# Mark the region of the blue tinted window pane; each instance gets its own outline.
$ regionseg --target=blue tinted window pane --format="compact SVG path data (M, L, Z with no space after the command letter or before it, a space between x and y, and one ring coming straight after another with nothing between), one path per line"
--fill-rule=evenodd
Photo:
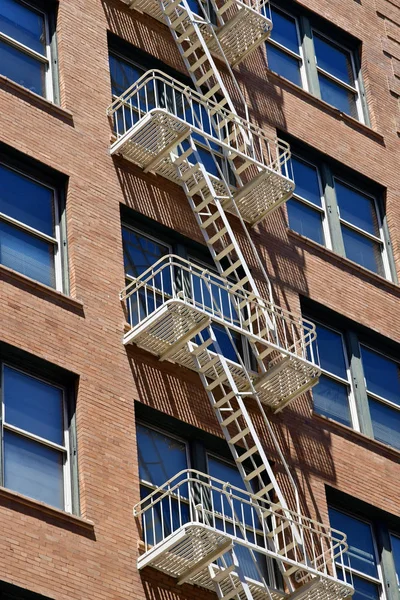
M139 473L140 479L158 486L161 485L181 471L188 468L187 462L185 445L181 442L175 439L138 424L137 431L137 442L139 458Z
M4 435L4 474L5 486L10 489L40 501L47 503L60 509L64 509L63 474L63 458L62 453L48 447L5 430Z
M12 226L0 221L0 263L10 268L42 283L51 287L55 287L54 252L54 248L53 244L43 241Z
M353 600L379 600L381 596L380 591L380 586L364 579L360 577L353 575L353 584L355 589L355 593L352 597Z
M37 12L26 5L14 0L1 0L0 5L0 31L5 34L34 50L44 55L46 39L45 34L45 24L43 15Z
M373 235L379 236L379 228L377 216L375 208L374 201L357 191L335 180L335 190L341 218L362 229Z
M361 234L343 225L342 226L342 233L345 249L346 257L369 270L374 272L384 277L385 275L381 252L381 244L377 243Z
M168 247L127 228L122 229L124 261L125 272L132 277L137 277L145 271L159 259L169 253Z
M400 537L392 535L390 537L391 541L392 551L393 560L394 560L397 579L397 584L400 589Z
M287 206L289 222L289 227L293 230L309 238L322 245L326 244L325 243L322 225L322 218L321 213L315 210L301 202L294 199L292 199L287 202Z
M0 212L21 222L47 235L54 236L53 193L50 189L12 170L0 165Z
M400 375L399 364L378 353L361 345L361 353L365 379L368 391L378 395L400 406Z
M267 44L267 51L268 65L269 69L284 77L293 83L301 87L302 85L300 71L300 61L277 48L271 44Z
M323 75L319 74L319 80L321 96L322 100L337 108L344 113L357 119L358 117L355 94L347 90L339 84L335 82Z
M271 35L271 39L279 43L299 55L299 43L295 19L288 16L281 12L271 8L271 16L273 24L273 27Z
M293 170L295 185L296 185L295 194L310 201L320 207L322 207L321 195L318 176L318 172L316 168L310 165L305 163L294 156L291 161Z
M350 55L349 52L342 50L316 34L313 37L317 62L318 66L337 78L354 87L354 78Z
M316 340L321 367L325 370L338 376L344 379L347 379L347 375L342 338L341 334L334 331L319 324L316 324L317 339Z
M351 568L373 577L378 577L377 565L371 528L369 524L348 515L336 509L329 508L329 514L330 524L333 528L343 532L347 535L347 540L349 547L349 555Z
M4 366L4 388L5 422L58 444L63 445L64 441L63 428L63 402L62 391L58 388L6 366Z
M112 90L112 94L118 96L122 95L130 86L138 80L145 71L128 62L110 53L109 59Z
M325 375L321 375L318 384L314 387L312 392L314 409L317 413L332 419L350 427L352 425L349 406L348 391L348 387L345 385L331 379Z
M0 74L28 89L40 95L45 96L45 79L46 67L43 63L0 40Z
M377 440L394 447L400 450L400 412L384 404L369 398L369 405L373 430L374 438Z

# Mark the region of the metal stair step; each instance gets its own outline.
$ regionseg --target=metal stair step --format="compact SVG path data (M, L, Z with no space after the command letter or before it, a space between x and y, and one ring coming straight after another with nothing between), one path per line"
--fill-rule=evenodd
M221 273L221 276L226 278L230 275L238 268L241 266L242 262L239 258L236 262L235 262L229 267Z
M198 49L202 46L202 42L203 41L199 40L193 44L191 44L189 48L185 51L183 53L183 57L186 58L187 58L192 54ZM181 0L178 1L181 2Z
M223 374L206 386L206 390L209 391L211 391L216 387L222 383L226 382L227 380L226 374L224 372Z
M249 457L258 452L258 450L257 446L254 446L248 450L243 454L239 456L236 460L236 462L242 463L243 462L249 458Z
M251 432L250 431L249 427L245 427L244 429L240 431L237 435L233 436L229 441L229 444L233 445L237 443L240 439L242 439L247 435Z
M174 164L175 166L179 166L187 160L187 158L193 154L193 150L194 149L190 148L184 152L174 160Z
M227 427L225 426L227 426L234 421L243 414L241 410L242 409L239 409L236 411L228 417L223 421L221 422L221 426Z
M285 555L296 546L299 544L295 541L294 541L287 545L285 545L285 547L279 550L277 550L277 553L282 556L283 555Z
M186 182L186 181L196 173L202 172L200 170L200 166L199 164L195 164L188 169L182 172L181 175L181 179Z
M282 523L282 524L275 528L270 532L267 533L267 537L272 538L274 537L285 530L291 524L289 520L287 520Z
M165 8L164 9L164 13L168 15L168 16L181 4L181 0L176 0L172 2Z
M264 464L262 464L247 475L246 475L244 479L249 482L257 476L261 474L266 468Z
M209 79L214 76L214 71L215 70L211 69L205 73L200 79L196 80L197 85L200 86L202 85Z
M242 591L243 593L243 588L238 586L239 587L234 587L230 592L222 596L220 600L230 600L236 596L239 596Z
M220 89L221 91L221 87L219 83L217 83L209 90L204 94L204 97L208 100L212 98Z
M217 356L213 358L207 363L199 370L201 373L205 373L206 372L216 364L220 362L220 358L218 354Z
M217 211L216 211L201 224L201 228L205 229L209 227L215 221L220 217L220 213Z
M227 230L226 225L215 234L210 238L209 237L208 243L212 245L225 235L227 232Z
M231 287L229 289L230 293L234 293L238 290L242 288L249 282L249 279L246 275L244 278L240 280Z
M219 262L220 260L226 256L235 249L235 247L233 243L231 243L227 246L215 256L215 261Z
M191 35L195 32L195 30L193 26L191 24L180 36L176 38L176 41L179 45Z
M261 499L262 497L263 496L267 494L274 489L274 485L271 483L269 484L258 491L254 494L256 497Z
M199 355L211 345L212 345L213 341L211 338L209 338L206 340L196 348L195 347L191 352L197 356Z
M208 60L208 58L206 54L205 54L197 60L194 64L189 67L189 71L192 73L194 73L202 64Z
M194 211L197 213L201 212L204 209L212 203L213 199L211 195L210 195L206 197L201 203L194 207Z
M227 578L231 573L235 571L237 565L233 564L231 565L225 569L218 571L212 578L213 581L217 583Z
M236 396L235 392L233 390L230 392L225 396L221 399L217 401L214 405L214 409L216 410L220 409L223 405L230 401L230 400Z
M227 0L223 5L217 12L218 15L220 16L234 4L235 0Z
M188 19L188 15L185 10L184 13L174 20L170 19L170 26L173 30L177 31L176 30L182 23L185 19Z

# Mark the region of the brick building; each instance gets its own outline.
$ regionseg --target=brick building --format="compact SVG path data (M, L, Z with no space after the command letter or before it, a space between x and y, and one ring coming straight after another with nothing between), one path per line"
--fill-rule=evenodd
M394 600L400 596L400 380L399 376L400 162L400 5L398 0L275 0L269 5L236 0L203 2L165 0L162 8L150 0L0 0L0 253L1 295L0 598L68 600L177 600L214 598L327 600L347 597Z

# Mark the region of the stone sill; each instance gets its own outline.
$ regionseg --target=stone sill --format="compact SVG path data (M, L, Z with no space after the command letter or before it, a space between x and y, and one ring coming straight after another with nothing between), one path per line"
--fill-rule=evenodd
M46 285L36 281L10 268L0 264L0 281L4 281L8 280L11 284L19 286L19 287L44 299L52 302L79 314L85 314L83 309L84 305L83 302L54 289Z
M63 523L68 528L80 530L94 534L94 523L91 521L66 512L51 506L43 502L30 498L19 493L0 486L0 504L12 509L25 507L33 513L37 513L38 518L43 518L43 516L51 517L51 521L59 525Z
M67 123L73 126L73 113L67 109L63 108L42 96L28 89L8 78L0 74L0 87L20 97L41 109L49 113Z
M319 421L324 425L329 424L332 428L336 429L339 435L344 433L353 439L356 444L359 441L369 448L368 449L381 455L386 454L398 462L400 458L400 451L395 448L381 442L370 437L365 434L325 416L312 411L312 417Z
M331 260L338 262L346 266L350 270L356 271L367 279L369 279L371 283L377 285L378 287L385 288L394 292L400 295L400 286L394 282L387 279L369 270L345 257L342 256L295 231L289 228L287 231L289 237L317 251Z

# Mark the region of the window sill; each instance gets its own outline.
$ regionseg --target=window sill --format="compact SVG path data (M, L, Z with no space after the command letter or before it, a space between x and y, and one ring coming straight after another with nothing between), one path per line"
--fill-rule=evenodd
M360 441L369 449L380 454L386 454L394 458L398 461L400 457L400 450L383 443L368 436L350 427L338 422L333 419L312 411L312 417L319 421L324 425L328 424L336 430L338 434L345 434L354 439L355 442Z
M17 510L21 512L27 513L32 516L46 521L50 524L61 526L65 523L65 527L74 530L78 533L80 532L94 535L94 523L91 521L66 512L34 499L30 498L19 493L0 486L0 505L4 506L13 510Z
M73 125L73 113L66 109L60 107L44 97L28 89L8 78L0 74L0 88L5 90L27 101L31 104L51 114L68 124Z
M81 315L84 316L83 302L69 296L46 285L36 281L22 274L17 272L10 268L0 264L0 279L18 287L43 299L49 301L66 309Z
M392 281L381 276L367 269L347 258L342 256L295 231L288 228L288 236L296 241L301 243L320 253L328 258L341 264L348 268L349 270L354 271L361 275L370 282L382 288L383 287L400 295L400 286Z
M312 104L330 114L338 120L342 121L349 126L354 129L376 141L382 145L384 145L384 136L365 124L350 116L312 94L306 90L293 83L289 80L275 72L268 70L268 74L271 80L281 87L285 88L299 96L309 103Z

